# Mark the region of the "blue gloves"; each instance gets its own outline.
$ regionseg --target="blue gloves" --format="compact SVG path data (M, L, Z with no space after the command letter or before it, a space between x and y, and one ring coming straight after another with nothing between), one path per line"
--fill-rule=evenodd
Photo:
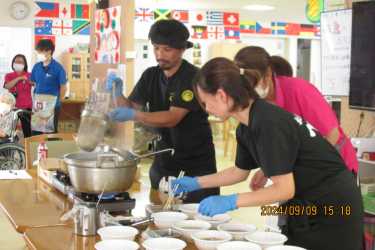
M120 107L118 108L117 108L108 114L110 120L114 121L121 122L132 120L134 120L136 111L134 109L125 107Z
M182 193L186 193L201 189L201 187L199 183L198 182L197 177L190 177L186 176L181 178L173 180L172 183L172 188L175 189L175 185L179 185L175 193L176 196L180 195Z
M208 197L201 201L199 206L198 211L200 214L212 217L212 216L225 213L229 211L237 209L237 203L238 195L236 194L231 194L233 195L221 196L217 195Z
M114 94L115 96L113 97L118 97L122 96L123 88L123 80L122 82L121 78L117 77L115 73L110 73L107 78L106 83L106 90L112 93L112 91L113 85L115 89Z

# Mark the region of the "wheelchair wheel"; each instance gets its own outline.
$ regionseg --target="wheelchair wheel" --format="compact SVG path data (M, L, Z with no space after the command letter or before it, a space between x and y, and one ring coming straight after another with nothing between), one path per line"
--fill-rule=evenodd
M6 143L4 144L0 144L0 170L12 170L25 169L26 167L26 161L24 148L18 144L14 143Z

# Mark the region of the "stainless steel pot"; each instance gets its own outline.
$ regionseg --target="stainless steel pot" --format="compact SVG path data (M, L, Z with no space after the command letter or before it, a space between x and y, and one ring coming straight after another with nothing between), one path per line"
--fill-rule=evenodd
M132 184L135 176L138 164L141 158L143 158L162 153L169 152L174 153L173 149L166 149L143 155L136 155L128 151L120 151L115 149L111 149L112 152L85 152L71 153L64 156L64 160L68 167L69 176L74 189L77 192L92 193L98 194L104 192L122 192L128 190Z

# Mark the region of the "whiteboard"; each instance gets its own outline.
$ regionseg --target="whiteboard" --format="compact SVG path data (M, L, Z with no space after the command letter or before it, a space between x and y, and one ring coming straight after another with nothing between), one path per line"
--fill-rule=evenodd
M349 94L350 64L351 44L352 11L350 8L346 10L342 10L329 12L323 12L321 15L321 38L322 76L322 91L323 95L346 96L350 95Z

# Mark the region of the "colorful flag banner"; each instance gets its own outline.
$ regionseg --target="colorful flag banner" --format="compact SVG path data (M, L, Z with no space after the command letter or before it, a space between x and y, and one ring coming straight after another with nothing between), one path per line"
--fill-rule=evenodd
M44 39L48 39L52 41L55 46L56 46L56 40L55 36L49 35L35 35L34 38L34 42L35 46L37 45L40 40Z
M155 9L154 12L154 20L157 21L166 19L170 19L171 17L171 10L167 9Z
M231 39L238 40L240 37L240 31L239 27L232 27L231 26L223 28L225 29L225 39Z
M59 17L61 19L70 19L71 17L71 9L70 4L66 3L64 3L60 2L59 10L60 8L59 14L60 12Z
M34 33L37 35L52 35L52 20L50 20L38 19L34 21L34 29L35 27Z
M288 24L285 22L271 22L271 27L273 36L274 35L286 35L286 28Z
M53 17L58 18L59 16L59 3L45 2L38 2L38 1L34 3L36 3L40 9L40 11L34 16L39 17Z
M189 23L192 25L199 26L203 26L207 25L207 21L206 12L204 11L190 11L189 16Z
M229 12L224 12L223 14L224 22L224 26L239 26L239 13Z
M71 4L71 18L88 19L90 18L90 6L87 4Z
M207 31L207 26L194 25L192 26L193 32L192 38L195 39L206 39L208 38Z
M299 35L304 36L315 36L315 34L317 30L316 26L311 24L300 24L300 30Z
M70 19L55 19L53 20L52 29L52 34L58 36L64 36L71 35L73 34L72 29L72 20Z
M240 24L240 32L245 34L249 34L256 33L256 21L241 21Z
M224 24L223 20L224 16L223 12L217 11L207 11L207 24L210 25L222 25Z
M154 15L153 11L149 8L136 8L135 13L135 20L139 22L152 22L154 19Z
M189 11L185 10L173 10L171 16L171 18L179 21L183 23L188 23L189 21Z
M207 25L207 35L208 39L215 40L224 40L225 38L225 33L224 26L209 25L208 27Z
M84 35L90 35L90 22L87 20L73 20L72 25L73 34Z
M272 34L272 31L270 27L266 27L264 23L257 22L256 25L256 33L259 34Z

